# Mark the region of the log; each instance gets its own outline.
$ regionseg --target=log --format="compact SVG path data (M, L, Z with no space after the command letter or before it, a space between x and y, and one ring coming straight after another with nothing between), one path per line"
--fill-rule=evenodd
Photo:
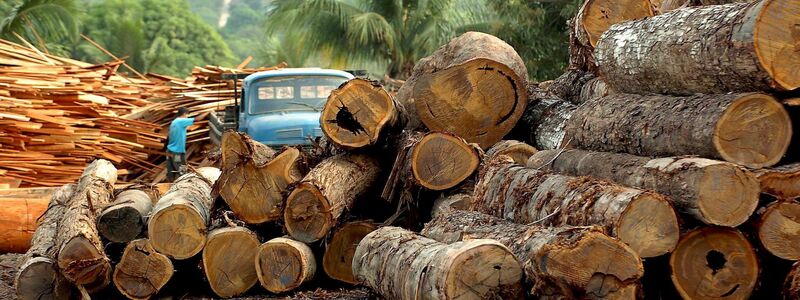
M800 259L800 250L797 246L800 241L800 204L794 201L776 201L759 210L758 219L756 226L759 240L766 250L774 255L783 259L796 261Z
M58 253L57 258L59 270L70 282L99 289L106 286L110 282L111 266L105 254L103 245L98 234L95 221L101 208L111 201L113 186L117 178L117 169L108 161L98 158L86 167L71 198L68 202L66 210L59 224L56 237Z
M296 182L302 178L306 170L305 159L300 150L296 148L287 148L277 155L271 148L260 143L243 134L228 130L222 137L222 173L214 188L241 220L251 224L258 224L280 219L284 198L283 193L287 191L288 185Z
M650 18L618 24L610 28L598 42L594 53L601 77L615 90L626 93L651 93L684 95L779 90L791 91L800 87L800 55L796 50L797 29L793 26L800 21L800 3L794 0L763 0L749 3L708 6L676 10Z
M153 208L151 216L148 222L148 236L152 245L155 250L172 258L180 260L190 258L202 250L206 242L206 231L210 216L210 210L213 206L215 199L211 197L211 187L220 175L220 170L212 167L200 168L195 172L185 174L177 179L166 193L159 200Z
M304 243L287 238L274 238L260 245L254 260L256 272L258 276L258 280L264 288L273 293L281 293L293 290L312 279L316 271L316 260L310 248Z
M672 280L680 295L685 299L748 299L757 282L759 271L758 259L751 245L742 233L732 228L710 226L699 228L688 233L682 237L675 250L670 257L670 265L672 269Z
M75 184L67 184L55 190L46 209L39 219L39 225L36 229L30 241L30 247L22 259L22 263L15 277L14 282L17 297L22 300L45 299L64 299L68 297L71 285L66 280L58 271L54 259L56 255L56 236L59 224L64 214L68 202L76 188Z
M49 200L44 198L40 199L6 199L1 199L4 208L0 212L0 223L2 227L0 230L0 253L23 253L28 250L34 233L37 228L37 218L47 211Z
M440 197L435 200L431 209L431 216L435 217L436 215L444 213L449 210L469 210L472 204L472 194L464 193L455 193L457 194L445 195Z
M441 132L431 132L423 136L416 144L411 154L411 169L414 177L418 184L430 190L443 190L451 188L462 182L474 173L480 163L482 156L481 150L469 144L463 139L455 135Z
M202 255L203 269L210 286L216 295L223 298L238 296L249 290L258 280L256 273L256 266L253 262L257 260L257 254L260 244L256 234L244 227L237 226L214 229L209 234Z
M323 269L328 276L333 279L350 284L354 284L358 283L352 272L352 263L355 250L359 242L369 233L377 229L377 225L369 221L353 221L345 224L336 229L325 249L322 263Z
M768 168L753 170L753 172L759 181L761 188L761 192L771 195L779 199L786 200L792 200L800 197L800 162L771 168Z
M758 182L750 172L734 164L695 157L667 157L654 159L626 154L587 151L569 149L571 150L543 150L533 155L528 162L527 167L573 176L591 176L599 179L612 181L626 186L656 191L665 195L677 210L707 224L734 227L742 224L749 219L758 205L760 190Z
M396 101L378 82L360 78L355 78L346 82L331 93L321 113L320 124L323 133L331 143L342 149L353 150L385 142L388 137L395 134L405 126L408 117L403 105Z
M536 222L546 226L559 226L572 225L576 226L595 225L602 225L612 237L616 237L629 245L643 258L659 256L672 251L677 243L679 232L677 216L665 196L652 192L624 187L613 183L585 177L575 177L548 173L516 165L506 157L502 157L483 166L476 188L471 210L522 223Z
M520 137L526 142L540 150L551 149L558 149L564 144L568 144L569 139L565 139L565 133L564 128L569 120L577 106L568 101L548 95L542 91L533 87L529 93L529 97L531 101L526 110L517 127Z
M655 13L660 14L668 12L677 9L695 6L720 5L724 4L737 3L743 3L750 2L747 0L651 0L652 5Z
M118 193L113 203L103 209L98 216L97 223L98 232L105 238L112 242L122 243L126 243L135 239L141 233L145 226L145 218L150 212L153 205L153 201L147 193L141 190L135 189L128 189Z
M523 296L521 281L522 271L520 264L507 247L494 240L480 239L444 244L398 227L382 227L365 236L356 249L352 266L353 272L360 283L379 293L386 299L518 299Z
M632 249L623 243L604 234L600 227L550 227L517 224L477 212L451 210L435 216L422 231L422 235L444 243L453 243L461 240L474 239L493 239L508 247L522 264L528 281L532 283L531 295L535 297L548 298L583 299L597 299L620 298L624 295L635 294L638 289L638 280L642 277L644 272L641 259Z
M397 99L408 110L410 115L416 115L425 126L432 131L452 132L470 142L479 144L481 148L486 149L503 138L520 118L527 103L525 88L527 80L527 71L522 60L510 45L491 35L475 32L467 32L455 38L428 57L421 59L415 66L411 75L398 92ZM411 117L407 126L410 129L420 129L421 125Z
M609 95L615 93L601 78L593 78L585 83L581 88L580 93L576 99L575 103L580 104L596 98L601 98Z
M501 155L506 155L513 159L515 163L523 165L527 163L529 157L536 153L538 150L532 146L516 140L504 140L499 142L487 150L485 156L488 161L495 157Z
M157 252L152 246L148 239L138 239L130 242L126 247L120 261L115 267L113 275L113 280L114 284L120 293L130 299L149 299L158 293L171 278L174 272L171 260L166 256Z
M603 33L607 31L612 25L632 20L636 20L654 16L650 1L646 0L588 0L583 3L576 16L577 26L573 26L574 33L580 43L593 49Z
M791 270L787 276L784 283L783 292L784 299L796 299L800 298L800 262L795 262L792 267Z
M327 159L312 169L308 173L288 197L284 214L285 229L295 239L306 243L310 243L318 240L325 236L335 225L344 212L352 207L356 199L364 194L377 179L380 172L379 162L373 157L363 154L342 154Z
M681 97L654 95L614 94L586 102L573 111L565 124L564 137L572 147L596 151L619 152L655 157L693 155L724 160L752 168L757 168L774 165L784 156L791 140L792 132L791 120L782 105L771 96L759 93L699 95Z

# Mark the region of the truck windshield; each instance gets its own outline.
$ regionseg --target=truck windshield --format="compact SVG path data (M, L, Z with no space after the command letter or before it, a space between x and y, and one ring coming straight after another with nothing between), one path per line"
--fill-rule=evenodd
M298 75L296 76L282 76L266 78L256 82L248 90L249 114L260 114L283 111L320 111L332 90L336 89L339 85L348 80L346 77L335 76Z

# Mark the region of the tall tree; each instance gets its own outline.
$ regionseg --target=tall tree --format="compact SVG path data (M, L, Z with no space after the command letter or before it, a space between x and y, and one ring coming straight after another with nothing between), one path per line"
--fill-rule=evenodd
M78 11L74 0L24 0L20 1L12 0L4 0L3 8L5 9L16 1L16 6L9 10L0 24L0 33L3 38L11 39L15 39L14 33L18 34L25 39L32 43L41 45L49 41L76 40L79 34L79 22L76 16Z

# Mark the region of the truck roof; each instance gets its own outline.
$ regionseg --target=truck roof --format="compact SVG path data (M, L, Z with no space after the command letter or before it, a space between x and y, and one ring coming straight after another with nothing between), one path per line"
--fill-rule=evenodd
M281 69L257 72L247 76L244 80L244 84L248 85L254 81L265 78L280 76L305 75L318 75L339 76L351 79L355 77L347 72L339 70L316 68L283 68Z

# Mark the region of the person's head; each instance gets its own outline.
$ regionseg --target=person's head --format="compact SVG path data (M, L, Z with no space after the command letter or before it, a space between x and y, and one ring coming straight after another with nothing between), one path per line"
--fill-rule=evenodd
M180 107L177 112L177 117L185 117L189 112L188 108L184 107Z

